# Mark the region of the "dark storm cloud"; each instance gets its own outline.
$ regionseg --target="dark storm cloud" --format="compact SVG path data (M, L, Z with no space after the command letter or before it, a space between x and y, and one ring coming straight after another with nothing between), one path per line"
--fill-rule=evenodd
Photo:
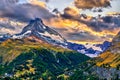
M105 23L113 23L118 26L120 26L120 15L116 17L111 16L107 16L103 17L102 18Z
M110 0L75 0L75 2L74 3L77 8L88 9L94 8L97 7L106 7L110 6Z
M111 30L115 27L113 25L113 27L110 25L106 23L98 21L91 21L86 24L90 27L95 31L100 32L103 30Z
M0 16L3 17L8 17L17 19L23 21L29 21L29 20L34 18L37 17L45 19L48 19L54 16L46 9L40 6L27 3L25 4L14 4L10 5L4 4L4 2L2 1L4 0L0 1L0 3L3 3L0 7Z
M100 32L103 30L108 30L112 31L113 29L118 28L120 27L120 15L119 17L117 16L118 17L112 16L104 16L106 17L101 17L103 18L92 20L85 23L94 30ZM103 21L100 21L101 20Z
M88 27L97 32L102 32L103 30L107 30L111 31L116 28L120 28L120 15L116 16L106 16L99 18L94 17L91 19L86 21L81 19L82 16L84 19L87 19L87 16L84 14L82 14L74 16L67 14L63 13L65 14L60 15L64 18L69 19L80 22L81 23L86 24Z

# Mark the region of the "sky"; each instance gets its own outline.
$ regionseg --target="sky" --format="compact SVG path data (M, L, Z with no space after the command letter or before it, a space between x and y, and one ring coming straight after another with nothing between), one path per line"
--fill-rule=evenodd
M97 16L97 14L100 14L104 15L108 13L109 12L120 12L120 8L119 10L120 6L119 3L120 5L120 0L114 0L109 3L111 3L111 7L105 8L103 9L104 11L100 13L96 13L98 12L94 13L94 12L89 10L90 9L86 10L82 10L81 13L83 13L94 16L94 14L96 14L95 16ZM64 9L65 8L69 6L73 6L74 4L73 5L74 1L75 0L50 0L47 4L47 6L51 9L58 8L58 10L63 11ZM44 1L45 0L43 0L43 1Z
M111 41L114 36L120 31L120 4L120 0L0 0L0 28L0 33L5 33L9 32L10 34L14 34L20 32L25 25L27 25L30 20L35 18L37 17L42 19L44 23L57 31L66 39L71 42L83 44L90 43L94 44L98 43L102 43L105 41ZM6 25L4 22L7 21L7 23ZM6 26L1 26L4 24ZM8 23L9 22L10 20L10 23ZM17 26L16 24L17 22ZM19 23L19 27L18 25Z
M63 12L64 9L69 6L74 6L74 0L47 0L47 1L47 2L46 1L46 0L24 0L20 0L20 3L26 3L32 1L30 2L34 1L32 2L37 1L41 1L46 2L45 4L46 4L46 5L50 11L56 8L60 11ZM119 10L120 6L119 3L120 5L120 0L112 0L110 1L111 7L105 8L103 8L104 11L99 13L99 12L94 13L94 12L88 9L84 10L83 10L79 13L84 13L89 15L92 16L97 16L97 14L100 14L104 15L110 12L120 12L120 8ZM99 0L97 1L101 1L103 0ZM98 0L93 0L96 1ZM89 1L91 0L87 0ZM108 0L104 0L106 1Z

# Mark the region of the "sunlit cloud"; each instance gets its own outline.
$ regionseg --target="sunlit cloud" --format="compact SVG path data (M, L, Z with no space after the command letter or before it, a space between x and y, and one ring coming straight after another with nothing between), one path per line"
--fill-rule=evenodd
M110 6L110 0L75 0L75 2L74 3L77 8L88 9L94 8L97 7L106 7Z
M68 7L64 9L64 15L73 16L79 16L80 15L80 11L75 7Z
M28 0L28 2L34 5L40 6L41 7L46 8L46 3L42 1L38 0Z
M108 24L104 22L98 22L99 24L106 25L102 27L98 25L96 25L96 27L93 26L95 25L87 25L91 23L92 22L88 20L86 24L78 21L76 20L61 18L61 17L59 18L52 18L49 22L45 22L45 24L52 26L66 38L67 38L67 40L75 42L84 42L84 43L86 42L101 43L107 40L107 41L111 41L114 36L118 33L120 29L119 26L116 26L116 28L114 28L115 26L114 24L108 23ZM95 27L97 29L98 29L97 31L96 29L95 31ZM107 28L103 28L105 27L107 26ZM100 29L102 30L99 31L99 28ZM112 28L112 29L109 28L113 27ZM94 30L93 28L94 27Z

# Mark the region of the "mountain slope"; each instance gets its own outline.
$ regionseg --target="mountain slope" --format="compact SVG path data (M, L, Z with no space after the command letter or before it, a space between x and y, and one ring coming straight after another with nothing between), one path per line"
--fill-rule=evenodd
M106 52L102 53L99 57L101 60L97 62L97 65L100 66L104 64L107 64L111 66L112 67L118 67L116 66L120 65L120 31L113 39L111 45L110 49L109 47L108 50Z
M90 58L84 55L77 52L54 45L52 45L41 40L36 38L36 37L31 36L26 38L20 39L9 39L6 41L1 43L0 46L0 56L1 60L0 69L2 72L0 72L0 78L3 79L8 77L12 79L24 79L29 78L33 80L35 79L39 79L41 78L46 80L49 78L53 79L53 80L57 79L58 76L61 75L68 70L73 68L79 64L89 59L91 59Z

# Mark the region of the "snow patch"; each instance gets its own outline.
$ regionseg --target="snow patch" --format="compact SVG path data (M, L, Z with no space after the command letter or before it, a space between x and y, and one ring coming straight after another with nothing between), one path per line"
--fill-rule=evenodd
M92 44L85 44L87 45L83 45L88 49L91 48L98 51L102 51L102 49L101 48L96 46Z
M0 36L0 38L3 38L3 36Z
M43 26L43 29L46 29L46 26Z
M97 54L84 54L90 57L97 57L99 55Z
M14 39L18 38L16 39L20 39L24 37L26 36L24 35L31 33L31 31L28 31L23 34L16 36L18 35L13 35L12 39L13 38Z
M59 43L64 43L64 39L62 38L58 35L51 34L47 32L42 33L38 32L39 34L43 36L47 36L56 41L61 42Z
M83 54L87 53L86 52L83 48L82 50L76 50L79 52Z

